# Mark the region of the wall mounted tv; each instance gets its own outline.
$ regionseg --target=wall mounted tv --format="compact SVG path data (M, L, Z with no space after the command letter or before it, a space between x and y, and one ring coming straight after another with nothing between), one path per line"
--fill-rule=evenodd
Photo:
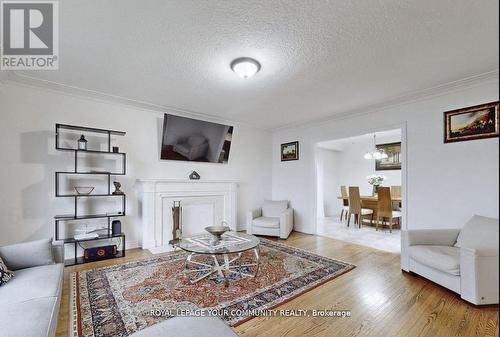
M161 154L161 160L173 160L199 162L226 163L228 162L233 131L233 126L226 125L199 120L167 114L164 117Z

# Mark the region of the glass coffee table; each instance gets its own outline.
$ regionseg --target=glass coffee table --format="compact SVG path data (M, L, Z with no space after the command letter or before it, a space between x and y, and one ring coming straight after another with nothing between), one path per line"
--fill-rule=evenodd
M230 231L223 234L219 243L214 243L212 234L201 234L188 237L183 237L176 246L189 253L186 258L184 270L188 275L189 283L194 284L216 273L224 279L225 286L229 287L229 276L232 272L238 274L241 278L248 277L256 277L259 270L260 253L259 248L260 240L255 236L244 233ZM241 264L241 257L245 251L253 251L254 260L249 263ZM203 256L200 262L195 260L198 256Z

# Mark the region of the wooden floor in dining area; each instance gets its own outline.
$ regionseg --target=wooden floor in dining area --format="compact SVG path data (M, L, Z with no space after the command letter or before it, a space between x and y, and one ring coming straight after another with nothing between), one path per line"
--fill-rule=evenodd
M276 309L320 309L351 310L351 318L296 317L260 317L252 319L236 327L235 331L242 337L315 336L444 336L499 336L499 305L478 307L471 305L464 301L456 294L418 276L402 272L400 268L400 255L319 236L293 233L285 243L315 253L355 264L355 269L300 296L282 305ZM66 268L64 286L57 331L57 337L68 337L69 301L69 276L71 272L126 262L152 256L147 250L135 249L126 252L128 257Z

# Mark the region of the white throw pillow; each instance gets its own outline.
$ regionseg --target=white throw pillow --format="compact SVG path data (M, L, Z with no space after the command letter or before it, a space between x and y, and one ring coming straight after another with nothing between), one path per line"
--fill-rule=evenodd
M499 230L499 220L497 219L474 215L464 226L461 230L454 247L464 247L468 248L487 247L498 246Z

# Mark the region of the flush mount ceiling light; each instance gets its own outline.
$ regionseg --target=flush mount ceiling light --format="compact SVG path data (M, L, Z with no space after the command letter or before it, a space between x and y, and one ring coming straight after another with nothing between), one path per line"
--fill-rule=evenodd
M240 77L245 79L253 76L259 71L261 67L260 63L256 60L248 57L243 57L235 59L231 62L230 66L233 71Z

